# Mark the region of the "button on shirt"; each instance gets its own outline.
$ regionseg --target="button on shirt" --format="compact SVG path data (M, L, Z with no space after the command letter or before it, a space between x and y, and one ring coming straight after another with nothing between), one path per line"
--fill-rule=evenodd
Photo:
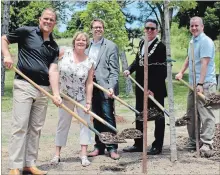
M94 41L91 41L92 44L91 45L89 53L89 57L93 59L95 67L97 64L98 59L97 61L98 58L98 55L101 47L102 41L103 43L103 37L101 40L95 43Z
M214 56L215 58L215 48L214 43L208 36L203 33L202 32L199 36L195 37L192 38L194 49L195 68L196 74L196 84L199 83L201 68L201 59L203 59L205 57L209 57L210 59L210 60L207 67L207 72L205 78L204 83L215 83L216 85L215 67ZM191 86L193 84L192 69L192 60L190 44L189 45L188 51L189 63L189 82Z

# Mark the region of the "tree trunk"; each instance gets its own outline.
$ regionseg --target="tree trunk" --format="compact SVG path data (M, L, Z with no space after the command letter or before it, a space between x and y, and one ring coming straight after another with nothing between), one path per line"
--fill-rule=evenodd
M10 1L4 1L3 4L3 15L1 35L7 34L8 32L9 23L10 15ZM3 55L1 55L1 96L4 96L4 92L5 80L5 68L3 62Z
M219 72L217 79L217 84L218 82L217 86L217 90L220 92L220 74Z
M120 55L122 67L122 68L123 73L125 69L126 70L128 68L128 64L125 52L126 51L122 50ZM128 77L126 77L125 84L125 89L126 95L133 94L132 82L131 81Z
M177 160L177 156L176 139L175 121L174 110L174 102L173 93L172 74L172 65L171 61L167 63L167 69L168 87L168 93L169 107L170 119L169 117L170 123L170 143L171 157L171 161L173 162ZM168 4L169 4L168 0L165 0L164 3L164 9L165 29L165 33L166 49L167 59L171 58L170 39L170 30L169 15Z

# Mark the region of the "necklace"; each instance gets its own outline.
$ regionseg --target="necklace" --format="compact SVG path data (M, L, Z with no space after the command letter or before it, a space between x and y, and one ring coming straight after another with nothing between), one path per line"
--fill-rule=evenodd
M154 45L150 52L148 54L148 58L153 54L156 49L156 48L158 45L160 41L158 40ZM144 56L141 55L141 53L139 53L139 59L140 57L139 62L139 66L144 66Z

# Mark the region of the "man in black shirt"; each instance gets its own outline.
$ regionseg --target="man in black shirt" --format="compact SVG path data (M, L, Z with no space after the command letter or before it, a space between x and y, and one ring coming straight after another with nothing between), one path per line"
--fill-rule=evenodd
M18 59L17 68L23 73L36 83L49 92L49 86L51 85L54 99L53 102L57 105L61 104L61 99L59 93L58 81L59 77L57 66L59 51L58 47L52 36L52 31L56 23L56 15L53 9L48 8L43 11L41 16L39 19L39 27L21 27L12 32L7 35L2 36L2 52L4 56L4 64L6 68L11 69L13 66L13 61L9 49L9 44L14 43L18 43ZM45 95L20 76L17 73L15 76L13 92L13 105L12 128L12 136L9 145L9 166L10 170L9 174L20 174L19 169L23 169L23 171L34 174L45 174L48 172L39 170L35 165L37 158L39 146L39 141L41 130L45 121L48 99Z

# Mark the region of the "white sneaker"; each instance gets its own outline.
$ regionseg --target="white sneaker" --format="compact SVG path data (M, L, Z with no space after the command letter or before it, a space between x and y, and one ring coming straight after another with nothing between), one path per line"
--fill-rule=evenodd
M89 166L91 162L88 160L87 156L82 156L81 159L81 163L83 167Z
M59 164L60 160L60 157L55 155L51 161L50 160L51 164L51 165L55 165Z
M209 151L213 149L212 145L207 144L203 143L202 147L200 148L200 152L205 152Z

